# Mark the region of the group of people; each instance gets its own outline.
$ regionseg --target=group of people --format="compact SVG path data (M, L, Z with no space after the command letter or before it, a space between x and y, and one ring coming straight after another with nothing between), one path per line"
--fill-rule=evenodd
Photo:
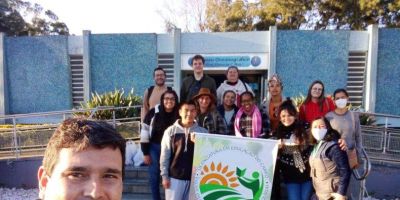
M192 58L193 75L184 78L179 97L173 89L165 85L166 74L162 68L155 68L153 75L155 85L146 90L143 98L142 123L140 137L141 148L144 155L144 163L149 166L150 183L153 199L160 199L160 184L164 186L166 199L184 200L189 198L189 192L196 137L193 133L203 133L229 135L235 137L265 138L278 140L279 147L274 176L271 199L281 199L280 183L286 184L287 199L345 199L350 179L351 168L357 167L349 153L361 149L360 125L358 116L346 108L349 95L345 89L337 89L331 98L325 97L324 84L320 81L314 81L310 86L305 102L298 109L293 103L291 99L282 97L283 83L277 75L273 75L268 82L269 98L258 107L254 94L249 85L239 79L239 70L236 66L229 67L226 73L227 79L217 88L214 80L203 72L205 60L200 54ZM78 118L65 120L57 129L49 141L42 164L38 172L40 199L78 199L83 197L90 199L121 199L123 186L125 147L125 140L108 123Z
M279 149L276 164L272 195L272 199L281 199L281 193L280 186L282 182L286 185L287 196L289 200L296 199L306 200L315 197L319 199L345 199L350 179L351 169L357 166L350 166L349 162L348 151L361 148L360 127L358 116L346 108L349 95L345 89L338 89L334 92L333 99L325 96L324 84L320 81L314 81L310 86L306 99L298 109L290 98L284 99L282 94L284 85L278 75L273 75L268 82L269 98L259 106L256 103L255 96L248 84L239 79L239 69L235 66L229 67L226 71L226 80L217 88L214 80L204 73L204 59L201 55L197 55L192 58L193 75L185 77L181 86L179 104L177 93L165 86L165 71L161 68L155 68L154 73L154 79L156 84L149 97L150 88L145 91L144 100L144 106L150 103L148 108L143 110L143 124L141 132L141 144L145 159L145 163L149 165L150 181L153 199L161 199L159 188L161 182L165 190L166 199L189 199L189 193L195 138L193 132L227 135L239 137L265 138L279 140ZM154 101L158 98L159 102Z

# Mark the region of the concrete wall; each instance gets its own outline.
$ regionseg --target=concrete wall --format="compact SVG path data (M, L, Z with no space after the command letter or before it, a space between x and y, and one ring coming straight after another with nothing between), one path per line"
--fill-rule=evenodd
M383 113L396 115L400 115L399 103L400 101L400 29L379 29L378 56L377 82L376 89L376 104L375 111L378 113Z
M116 88L119 89L123 87L127 93L133 86L135 93L142 95L144 90L148 87L153 84L152 74L155 67L157 67L157 39L156 34L92 34L90 37L90 60L91 91L101 93L112 91Z
M199 54L226 53L264 53L268 52L269 40L268 35L268 31L261 31L257 32L237 32L215 33L182 33L181 38L181 54Z
M326 93L331 94L337 88L346 86L347 76L347 67L350 31L297 31L293 30L289 31L278 31L277 38L276 65L276 70L283 80L284 88L284 95L293 97L300 94L307 95L307 91L310 84L315 80L319 79L324 83Z
M39 112L63 110L67 110L72 108L70 73L67 43L67 36L44 36L40 37L5 37L5 49L7 74L8 92L8 114L13 114Z
M0 170L1 174L0 179L0 186L10 188L16 187L17 188L37 188L38 186L37 175L38 169L41 164L43 157L33 157L31 158L24 158L17 160L0 160Z

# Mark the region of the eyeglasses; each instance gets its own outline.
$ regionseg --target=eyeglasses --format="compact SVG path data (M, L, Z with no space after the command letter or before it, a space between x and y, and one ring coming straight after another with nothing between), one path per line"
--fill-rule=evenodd
M175 98L174 97L170 98L166 97L162 100L167 101L175 101Z

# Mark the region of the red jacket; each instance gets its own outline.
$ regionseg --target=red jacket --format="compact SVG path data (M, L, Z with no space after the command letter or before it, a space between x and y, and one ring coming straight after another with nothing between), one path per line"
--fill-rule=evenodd
M310 101L307 103L303 103L300 107L299 116L300 120L310 123L315 119L319 117L325 116L328 112L333 111L335 110L335 106L334 103L331 98L325 98L323 101L322 111L321 111L319 106L318 103L313 103L315 102Z

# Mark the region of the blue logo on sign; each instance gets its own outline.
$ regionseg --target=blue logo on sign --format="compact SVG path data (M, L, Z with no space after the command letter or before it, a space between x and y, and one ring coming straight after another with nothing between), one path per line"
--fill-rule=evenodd
M261 58L259 56L255 56L251 58L251 62L252 66L259 66L261 63Z

